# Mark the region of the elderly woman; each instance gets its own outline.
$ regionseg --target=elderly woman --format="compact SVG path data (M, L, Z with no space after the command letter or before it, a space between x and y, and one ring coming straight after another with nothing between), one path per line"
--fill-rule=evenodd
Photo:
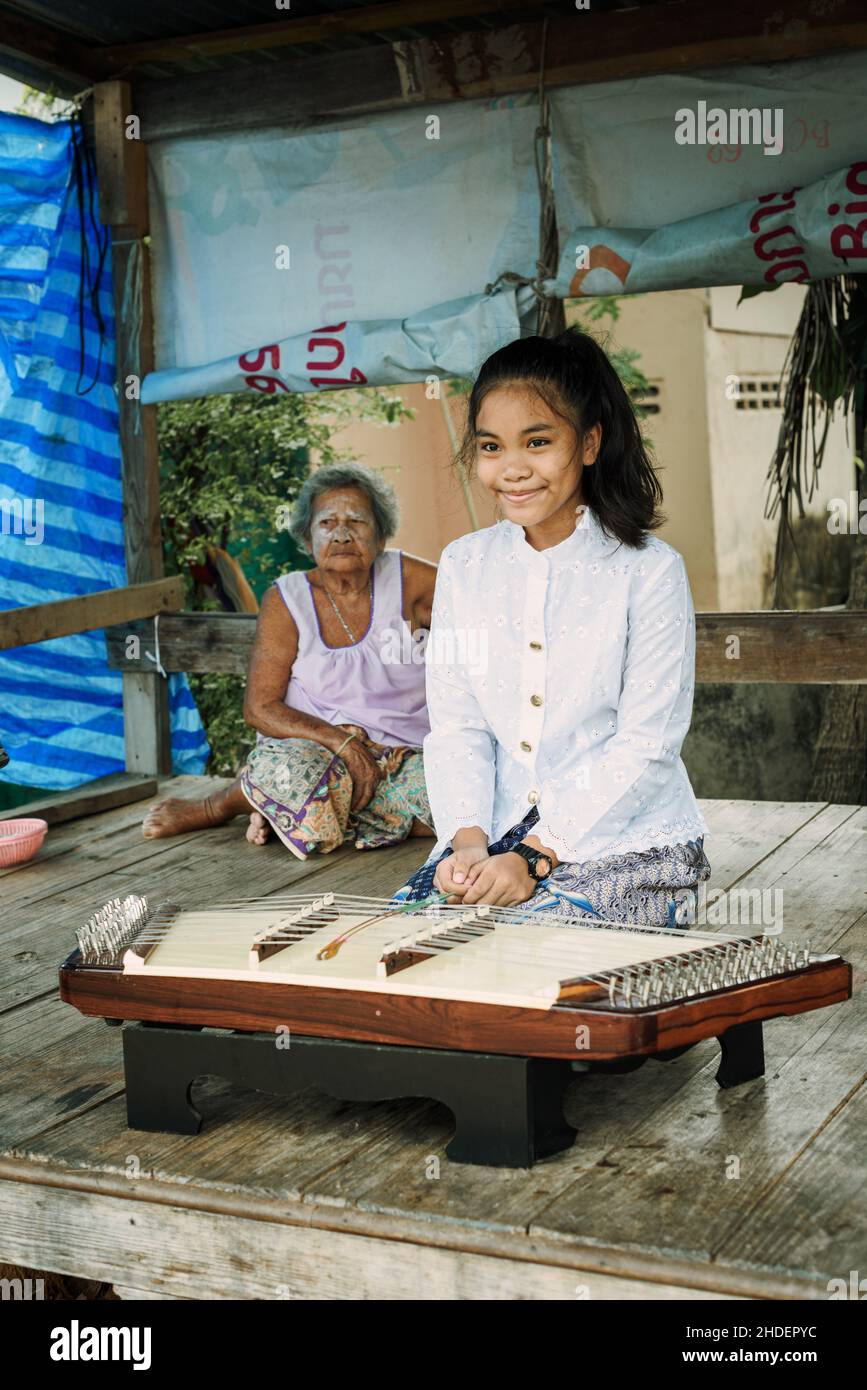
M156 804L145 820L144 835L158 837L223 823L252 808L247 839L262 844L272 829L292 853L302 858L314 850L328 852L351 840L361 850L433 833L420 748L429 728L425 699L425 669L415 634L429 627L436 566L385 545L398 528L394 491L374 473L353 463L319 469L303 485L292 515L290 533L314 556L315 569L283 575L263 598L249 670L244 711L246 721L258 732L258 742L237 780L228 788L197 802L170 800Z

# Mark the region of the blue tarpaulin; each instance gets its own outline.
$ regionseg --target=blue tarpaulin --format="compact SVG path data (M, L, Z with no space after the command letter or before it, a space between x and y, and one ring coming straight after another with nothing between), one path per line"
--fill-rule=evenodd
M126 585L115 373L110 247L99 269L104 231L97 222L96 192L86 165L78 161L81 183L76 180L75 141L80 138L69 121L54 124L0 112L0 609L12 609ZM0 653L0 740L11 756L0 780L34 788L67 789L125 768L121 676L107 667L104 633L93 631ZM201 773L210 749L185 676L168 677L174 771ZM95 286L97 297L81 294L83 277Z

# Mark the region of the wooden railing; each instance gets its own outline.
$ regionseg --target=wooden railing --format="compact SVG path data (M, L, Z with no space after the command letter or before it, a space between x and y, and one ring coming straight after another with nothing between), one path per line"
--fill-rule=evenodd
M246 674L255 634L256 617L249 614L177 612L184 595L182 580L175 578L0 613L0 650L105 626L109 667L123 673L128 771L27 807L27 812L55 822L153 796L156 791L156 745L147 721L154 702L135 703L136 683L159 682L156 671ZM698 682L751 683L867 684L867 612L845 610L779 611L696 614L696 674Z
M180 609L184 600L184 585L181 578L175 577L114 589L104 590L74 597L0 612L0 651L102 628Z
M115 625L150 619L153 629L153 617L181 609L184 599L184 582L179 576L117 588L0 612L0 650L6 650ZM158 790L154 774L160 771L153 717L154 704L147 687L155 682L153 665L135 669L125 668L123 683L126 761L127 772L101 778L71 792L57 793L26 804L25 815L42 817L50 824L151 797ZM11 810L0 812L0 820L13 817L21 811ZM144 689L145 701L139 699L140 687ZM14 778L14 762L9 773Z
M701 612L696 615L696 680L706 683L780 682L812 684L867 683L867 611L815 610L811 611L765 611L730 613ZM159 622L159 658L164 671L246 674L255 631L255 616L246 614L183 613L161 615ZM106 631L110 667L126 672L155 670L156 647L154 619L144 619Z

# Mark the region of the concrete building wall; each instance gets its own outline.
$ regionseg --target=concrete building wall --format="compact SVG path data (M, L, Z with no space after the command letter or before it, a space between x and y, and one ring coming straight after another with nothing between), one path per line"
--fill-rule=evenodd
M802 287L787 286L737 305L738 287L677 291L622 299L618 321L590 325L594 332L608 333L611 345L632 348L640 353L640 366L658 393L650 400L658 409L643 422L662 481L666 522L659 534L685 556L697 609L734 611L764 607L764 579L773 550L776 523L763 518L769 467L781 419L780 408L742 409L726 391L732 377L740 380L744 401L768 402L767 387L778 381L804 296ZM341 433L337 444L351 449L359 461L380 469L396 488L401 506L401 525L395 544L435 562L446 544L473 527L455 467L440 399L428 399L423 385L413 385L399 391L415 412L415 420L390 428L358 423ZM848 495L853 476L851 432L847 443L844 419L840 415L832 427L819 487L807 510L826 515L828 499ZM493 499L476 483L470 489L479 526L495 521ZM458 433L463 420L463 397L444 397ZM583 321L580 309L569 309L569 322Z
M708 290L708 317L705 338L706 388L711 486L715 524L715 563L717 575L717 607L722 610L737 611L765 607L765 577L771 566L778 520L764 517L768 488L768 471L776 445L782 417L781 409L773 403L805 293L801 287L792 285L748 301L736 308L737 286ZM830 432L814 498L804 500L807 515L826 516L828 499L847 495L853 478L851 421L847 443L845 417L839 410Z
M717 607L717 579L705 377L704 340L707 313L704 290L688 290L640 296L620 301L620 316L614 324L604 320L592 331L607 330L612 347L627 347L640 352L639 366L659 394L651 399L659 411L644 418L643 433L651 442L653 459L660 472L667 521L658 534L685 556L696 608L709 609ZM583 321L580 311L570 311L570 321Z

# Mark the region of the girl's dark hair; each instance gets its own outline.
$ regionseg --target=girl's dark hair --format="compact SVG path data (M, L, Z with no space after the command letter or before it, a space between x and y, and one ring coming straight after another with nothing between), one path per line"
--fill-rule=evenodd
M570 329L552 338L534 336L518 339L489 356L478 373L469 398L465 432L458 459L469 476L475 462L477 421L482 402L491 390L511 383L533 388L556 414L572 423L580 443L585 431L597 424L601 425L601 441L597 460L582 475L583 500L595 511L605 531L628 545L642 548L648 533L664 521L658 510L663 491L646 449L631 400L603 348L593 337L577 329Z

